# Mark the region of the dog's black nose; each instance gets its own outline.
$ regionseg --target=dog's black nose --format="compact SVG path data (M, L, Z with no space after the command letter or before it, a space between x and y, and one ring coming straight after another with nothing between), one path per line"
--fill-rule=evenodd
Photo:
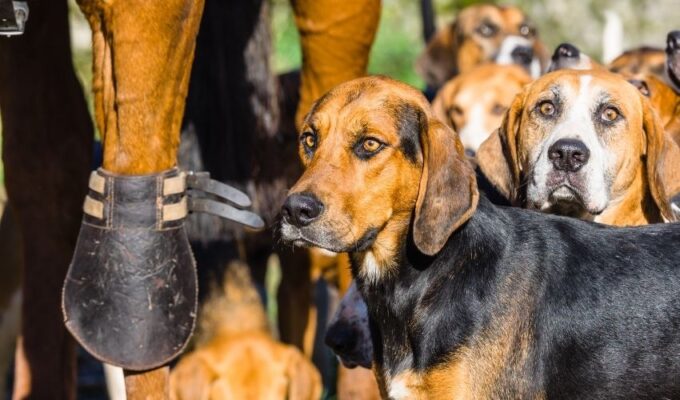
M680 50L680 30L675 30L677 31L672 31L668 34L667 39L667 52L674 52Z
M553 61L557 61L561 59L572 58L579 58L580 52L576 47L571 44L567 43L563 43L558 46L553 54L552 59Z
M325 336L325 342L327 346L331 348L336 355L346 360L351 360L355 358L355 356L352 352L356 350L358 334L352 328L349 324L338 322L337 323L331 324L328 329Z
M560 139L551 146L548 151L548 156L556 170L568 172L577 172L581 167L587 163L590 155L590 151L582 141L574 139Z
M282 208L281 212L284 219L291 224L300 227L308 225L319 217L323 211L324 207L322 203L312 194L306 193L300 193L288 196Z
M516 46L511 53L511 56L514 63L521 65L528 65L532 63L533 57L533 48L528 46Z

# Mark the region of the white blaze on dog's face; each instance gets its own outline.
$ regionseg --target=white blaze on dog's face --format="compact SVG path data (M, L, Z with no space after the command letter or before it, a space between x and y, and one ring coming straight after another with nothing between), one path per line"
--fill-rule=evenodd
M523 126L518 127L523 131L517 139L521 166L527 179L526 198L527 206L545 211L584 218L591 218L603 212L611 202L616 202L642 173L639 160L629 160L630 150L627 146L643 149L645 136L642 130L642 109L639 96L634 87L618 76L606 72L586 71L561 71L546 76L535 83L526 94L521 119Z
M531 81L531 77L520 67L515 65L508 65L486 64L458 76L449 81L439 92L433 103L433 109L436 117L451 127L458 133L467 153L475 153L483 141L496 129L500 126L503 117L517 93L521 91L523 87Z

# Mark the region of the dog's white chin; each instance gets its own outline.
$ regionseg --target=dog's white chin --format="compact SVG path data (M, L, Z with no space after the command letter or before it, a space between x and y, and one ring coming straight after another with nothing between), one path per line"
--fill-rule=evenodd
M541 199L535 200L528 198L529 204L543 212L557 213L585 218L588 216L595 216L601 214L607 206L607 200L598 196L591 196L587 193L584 194L571 187L565 185L561 185Z

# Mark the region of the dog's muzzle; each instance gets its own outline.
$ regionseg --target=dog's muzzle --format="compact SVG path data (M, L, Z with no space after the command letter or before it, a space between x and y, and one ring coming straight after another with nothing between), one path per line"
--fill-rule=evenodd
M80 344L99 360L131 370L147 370L166 364L181 352L186 345L194 329L197 307L197 280L195 263L184 227L186 217L189 211L207 212L236 221L256 229L263 227L264 223L256 214L239 208L250 207L248 195L226 185L209 179L207 173L185 173L173 168L158 174L139 176L121 176L99 169L91 174L82 223L73 258L64 284L62 302L66 326ZM217 199L227 200L236 206L225 204Z

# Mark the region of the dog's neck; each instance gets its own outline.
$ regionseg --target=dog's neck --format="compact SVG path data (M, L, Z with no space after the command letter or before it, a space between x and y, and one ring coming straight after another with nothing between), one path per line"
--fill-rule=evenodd
M394 215L377 235L372 245L365 251L351 253L353 261L353 273L355 277L359 277L368 284L374 284L392 276L396 273L399 254L402 250L404 238L410 229L411 213L405 213L398 215Z
M494 273L494 260L504 247L503 242L494 238L506 237L502 232L483 232L491 226L489 212L494 212L493 206L486 199L480 200L480 207L470 220L453 233L444 247L439 253L431 257L420 253L413 242L410 225L399 239L394 258L388 264L376 265L390 267L378 276L371 275L366 269L377 267L370 264L379 260L375 254L382 255L380 247L375 246L363 253L351 253L353 275L367 305L374 349L375 370L384 395L389 390L390 384L396 375L411 370L420 370L443 361L435 357L447 357L447 351L432 351L432 341L439 343L443 349L449 350L458 347L459 341L467 335L472 324L465 323L476 319L479 311L467 306L479 304ZM431 313L440 313L444 304L457 304L446 317L432 319L422 317Z

